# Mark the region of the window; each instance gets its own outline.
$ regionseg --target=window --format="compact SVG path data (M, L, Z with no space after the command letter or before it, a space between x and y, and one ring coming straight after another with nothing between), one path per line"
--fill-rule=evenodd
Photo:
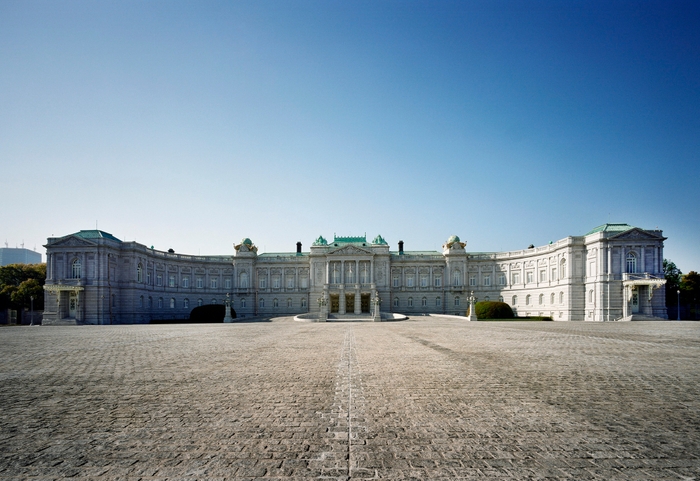
M441 307L442 303L441 297L437 296L439 297L436 297L436 307Z
M421 300L421 306L423 307L427 307L427 298L425 297L424 296Z
M506 284L506 276L504 273L500 273L498 277L498 284L501 286L505 286Z
M290 308L292 307L292 300L293 299L289 298L287 300L287 307Z
M279 307L278 299L276 298L274 298L273 301L273 308L275 308Z
M532 271L528 271L526 274L526 282L528 283L532 283L533 281L533 273Z
M512 299L512 304L513 306L517 305L517 296L513 296Z
M152 273L148 272L146 274L146 283L147 285L151 285L151 274Z
M360 280L361 284L368 284L369 282L369 274L366 263L364 264L361 271L360 276Z
M413 307L413 298L411 297L409 297L408 302L408 307Z
M484 301L488 302L490 301L490 297L489 296L485 296Z
M399 276L393 276L392 282L392 286L395 288L399 287Z
M144 296L140 296L139 301L139 308L143 308L144 306Z
M406 280L407 283L407 287L411 288L414 287L414 277L411 275L412 276L408 276Z
M556 268L552 268L551 271L551 281L556 281L557 279L557 270Z
M428 276L426 275L421 275L420 278L420 287L424 288L427 287L428 287Z
M439 288L441 285L442 277L438 275L434 279L434 286Z
M76 258L72 263L71 276L71 278L76 279L82 278L81 277L81 260Z
M491 278L490 274L487 274L483 276L483 280L484 286L491 286Z
M142 283L143 281L143 268L141 263L140 262L137 266L137 281L138 283Z
M461 284L461 274L458 270L453 273L453 285L456 286L460 286Z
M292 277L288 277L286 280L287 288L289 289L293 289L294 287L294 278Z
M153 302L152 297L149 296L148 299L148 307L150 310L153 306Z
M559 301L560 304L563 304L564 302L564 292L562 292L564 291L560 292Z
M504 300L503 296L499 296L499 302L504 302Z
M218 278L211 278L210 281L210 287L213 289L217 289L218 287Z
M240 301L240 307L242 308L246 308L247 305L246 298L242 298Z
M553 304L555 303L555 294L553 293L551 293L550 298L550 304L554 305Z
M346 283L353 283L354 281L354 274L351 265L347 265L347 269L345 275L346 279L345 280Z
M185 288L189 288L189 278L190 277L186 276L182 278L182 287Z
M272 288L275 289L279 289L280 287L280 277L278 276L273 276L272 279Z
M163 308L163 299L161 296L158 300L158 308L161 309Z
M566 259L562 259L560 262L560 275L561 279L565 279L566 277Z
M527 294L529 295L526 295L525 305L526 303L526 305L530 305L531 295Z
M340 282L340 272L337 261L333 264L332 277L332 283L335 284L339 284Z
M265 302L263 298L259 299L259 308L261 308L261 309L265 307Z
M163 280L162 275L158 274L156 278L156 285L158 286L162 286L163 284Z
M217 304L217 302L215 298L213 298L212 297L211 302L212 305Z
M241 272L239 276L239 287L242 288L247 289L248 287L248 276L247 272Z
M259 280L259 288L262 289L266 289L266 277L260 277Z
M476 286L477 284L477 279L476 275L472 274L469 278L469 285L472 286Z
M637 273L637 258L635 254L636 253L629 252L626 258L626 268L627 266L626 272L629 273Z
M306 298L302 298L301 301L301 306L302 308L306 308Z
M189 309L189 299L187 298L186 297L183 301L183 308L185 309Z
M197 302L197 305L201 307L203 304L203 299L201 298L199 298Z
M232 282L230 278L226 278L225 281L225 289L231 289L232 285Z
M520 273L518 272L514 272L516 273L512 273L512 284L519 284L520 282Z
M594 301L594 292L595 291L591 290L589 292L589 303L593 303Z
M540 269L539 280L541 282L546 282L546 270L542 269L541 271Z
M176 302L174 298L171 298L170 301L170 308L172 309L176 308L175 307Z
M393 306L395 307L399 307L399 298L397 297L395 297L393 301Z
M542 305L544 302L544 294L540 294L539 297L539 305Z
M455 297L454 302L454 306L460 306L460 297L456 296L458 297Z
M300 288L303 289L307 289L308 287L308 280L306 277L302 277L300 283L301 284Z
M169 276L169 287L173 288L174 286L175 288L175 277L173 276Z

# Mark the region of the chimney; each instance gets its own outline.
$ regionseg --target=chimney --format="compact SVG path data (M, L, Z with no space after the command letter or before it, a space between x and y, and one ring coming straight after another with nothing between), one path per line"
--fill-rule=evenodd
M398 243L399 251L399 255L403 255L404 251L404 243L401 239Z
M301 254L302 250L302 244L301 242L297 242L296 245L296 252L297 254Z

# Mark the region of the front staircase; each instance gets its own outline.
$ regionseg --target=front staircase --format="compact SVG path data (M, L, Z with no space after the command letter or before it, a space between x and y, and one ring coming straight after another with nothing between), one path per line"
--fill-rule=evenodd
M327 322L373 322L374 320L370 313L365 313L359 314L349 313L343 314L333 313L328 315Z

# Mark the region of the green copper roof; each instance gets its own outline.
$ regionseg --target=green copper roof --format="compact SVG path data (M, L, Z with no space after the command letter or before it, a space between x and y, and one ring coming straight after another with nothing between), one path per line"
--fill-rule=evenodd
M81 230L77 233L72 235L86 239L91 239L104 238L112 240L118 242L123 242L111 234L100 230Z
M635 227L627 224L619 223L607 223L597 227L585 234L585 236L596 233L601 232L625 232L631 229L634 229Z
M350 236L347 237L343 236L336 236L334 233L334 239L333 243L367 243L366 236L367 235L354 237Z

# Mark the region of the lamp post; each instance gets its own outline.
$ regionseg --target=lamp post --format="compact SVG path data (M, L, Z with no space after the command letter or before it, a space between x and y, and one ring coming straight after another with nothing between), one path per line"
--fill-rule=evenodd
M678 308L677 313L677 320L680 321L680 291L678 288L677 292L678 300L678 305L677 303Z
M34 325L33 320L34 319L33 312L33 304L34 296L30 296L30 310L31 314L30 322L30 326L32 326Z

